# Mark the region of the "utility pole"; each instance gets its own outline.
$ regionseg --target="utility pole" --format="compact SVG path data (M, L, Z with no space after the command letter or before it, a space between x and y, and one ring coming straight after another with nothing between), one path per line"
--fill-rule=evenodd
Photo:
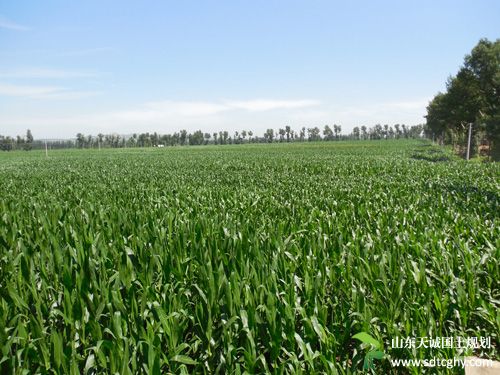
M471 143L472 127L472 123L469 123L468 139L467 152L466 156L466 160L469 160L470 158L470 151Z

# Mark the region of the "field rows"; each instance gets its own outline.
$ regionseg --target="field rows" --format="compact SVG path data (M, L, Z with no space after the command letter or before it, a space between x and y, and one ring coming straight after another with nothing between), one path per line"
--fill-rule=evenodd
M458 354L452 349L390 350L391 338L414 336L490 336L494 347L474 354L499 359L500 297L499 279L500 245L499 213L500 171L498 164L467 163L457 160L438 162L412 159L413 152L429 147L413 140L316 144L233 146L138 150L54 151L47 160L42 154L0 154L0 372L5 373L168 373L353 373L361 370L365 352L352 336L363 330L384 343L386 354L398 358L453 357ZM376 373L390 373L388 361L379 361Z

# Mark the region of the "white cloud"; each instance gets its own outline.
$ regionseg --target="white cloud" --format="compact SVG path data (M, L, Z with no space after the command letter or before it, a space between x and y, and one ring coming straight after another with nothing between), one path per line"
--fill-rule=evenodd
M26 31L30 30L30 28L26 26L16 23L0 15L0 28L17 31Z
M215 102L201 101L176 101L168 100L166 101L162 101L146 103L143 107L136 110L137 113L154 111L154 112L161 116L184 116L189 117L208 116L216 114L230 109L227 105Z
M57 100L75 100L80 99L102 95L102 91L88 91L66 90L63 90L49 94L36 96L34 98L38 99Z
M410 118L415 123L421 122L423 121L422 117L428 104L430 99L426 98L421 99L385 102L375 104L354 106L346 107L335 113L342 119L356 118L360 121L365 121L369 126L379 122L390 123L397 120L392 120L398 117L404 119Z
M431 99L429 98L423 98L425 99L420 99L409 101L390 102L380 105L384 108L388 109L405 110L409 110L425 108L428 104Z
M56 69L44 68L27 68L23 69L18 69L6 71L0 71L0 78L16 79L20 78L22 79L26 78L45 79L57 79L80 78L89 78L98 76L94 73L85 72L71 71Z
M208 117L218 115L224 112L245 110L243 111L254 112L271 111L281 109L289 109L302 108L317 105L319 102L312 100L274 100L254 99L256 100L211 102L207 101L172 101L170 100L147 103L133 110L119 111L107 114L113 120L128 122L148 122L162 121L165 123L171 121L184 121L188 119L198 118L206 120Z
M320 104L320 102L313 100L275 100L255 99L257 100L237 101L229 101L225 103L231 108L238 109L243 109L249 111L265 111L279 109L291 109L308 107L315 106Z
M18 85L0 83L0 96L23 97L37 99L49 99L66 100L82 98L99 94L98 92L77 91L55 86L40 86Z
M7 96L23 96L32 97L36 96L52 94L61 91L62 89L58 87L46 86L32 86L18 85L4 84L0 83L0 95Z
M67 116L29 115L9 116L0 114L0 125L4 124L16 129L23 129L27 127L34 129L38 129L47 136L68 137L73 137L76 132L82 132L87 134L108 133L116 132L122 134L146 131L151 132L170 133L184 129L191 131L199 129L206 131L216 131L224 129L231 131L247 129L259 133L268 127L278 127L297 119L305 121L316 119L323 114L313 108L319 103L314 100L274 100L256 99L254 100L198 101L163 101L149 102L130 109ZM46 97L55 97L60 93L56 90L50 91L48 87L45 93L37 93ZM285 114L277 110L287 109ZM62 90L61 95L70 95Z
M100 93L72 91L61 87L43 86L17 86L0 84L0 95L5 94L55 100L40 108L30 111L26 102L16 109L0 112L0 127L3 133L14 135L23 133L28 127L39 137L69 138L80 132L87 134L108 133L127 134L145 132L171 133L184 129L190 132L200 129L205 132L225 130L231 131L251 130L257 135L262 135L268 127L275 129L289 125L295 130L299 130L302 126L308 127L317 126L321 128L326 124L340 124L344 133L348 133L355 126L363 125L372 126L377 123L386 124L404 123L411 124L423 123L427 99L409 99L345 107L341 107L332 103L323 103L310 99L302 99L290 100L257 98L248 100L229 99L216 101L182 101L168 100L149 102L133 106L100 111L84 110L90 103L73 102L69 105L59 105L59 100L80 98Z

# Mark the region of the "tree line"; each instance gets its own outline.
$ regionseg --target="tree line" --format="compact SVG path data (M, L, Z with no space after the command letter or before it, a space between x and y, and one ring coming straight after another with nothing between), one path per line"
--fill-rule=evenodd
M32 149L34 140L33 137L32 132L28 129L25 137L20 136L14 137L0 135L0 150L4 151L17 150L24 150L28 151Z
M30 130L27 131L26 138L19 137L15 138L0 136L0 150L8 151L15 150L44 149L46 142L51 149L76 148L98 148L149 147L213 145L219 145L253 143L300 142L350 140L366 140L412 138L421 138L425 133L425 128L423 124L408 126L404 124L386 125L377 124L371 127L363 126L355 126L350 134L343 134L341 126L336 124L332 126L324 125L321 130L318 126L308 128L304 127L294 131L289 125L276 130L271 128L267 129L262 136L255 135L253 131L249 130L236 131L231 134L227 130L209 133L198 130L192 133L184 130L170 134L148 133L135 133L130 136L126 136L115 134L104 134L100 133L96 136L77 133L75 140L34 140Z
M352 132L348 134L342 134L341 125L325 126L321 129L317 127L303 127L298 130L294 130L289 126L276 130L271 128L267 129L262 136L255 135L253 131L249 130L236 131L231 134L227 131L222 131L210 133L199 130L192 133L183 130L169 134L160 134L156 132L136 133L130 136L123 136L116 134L99 134L95 136L78 133L73 146L80 148L90 148L109 147L113 148L130 147L155 147L176 146L219 145L253 143L300 142L348 140L390 139L409 138L421 138L424 134L424 124L411 126L396 124L394 126L378 124L372 127L360 126L354 127Z
M500 38L493 42L482 38L469 54L465 56L463 64L456 75L448 78L445 93L439 92L432 100L427 107L426 124L428 135L442 144L451 144L458 153L464 154L468 140L469 127L472 123L472 154L488 153L493 160L500 160Z

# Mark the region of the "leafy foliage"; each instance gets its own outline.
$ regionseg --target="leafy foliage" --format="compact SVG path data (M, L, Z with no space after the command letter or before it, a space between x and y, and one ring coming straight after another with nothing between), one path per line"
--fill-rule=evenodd
M500 38L493 42L483 38L465 58L463 65L455 77L449 77L447 84L447 92L437 94L427 107L427 131L439 137L443 141L451 139L459 142L464 143L468 123L474 123L476 132L491 144L491 155L494 160L500 160Z

